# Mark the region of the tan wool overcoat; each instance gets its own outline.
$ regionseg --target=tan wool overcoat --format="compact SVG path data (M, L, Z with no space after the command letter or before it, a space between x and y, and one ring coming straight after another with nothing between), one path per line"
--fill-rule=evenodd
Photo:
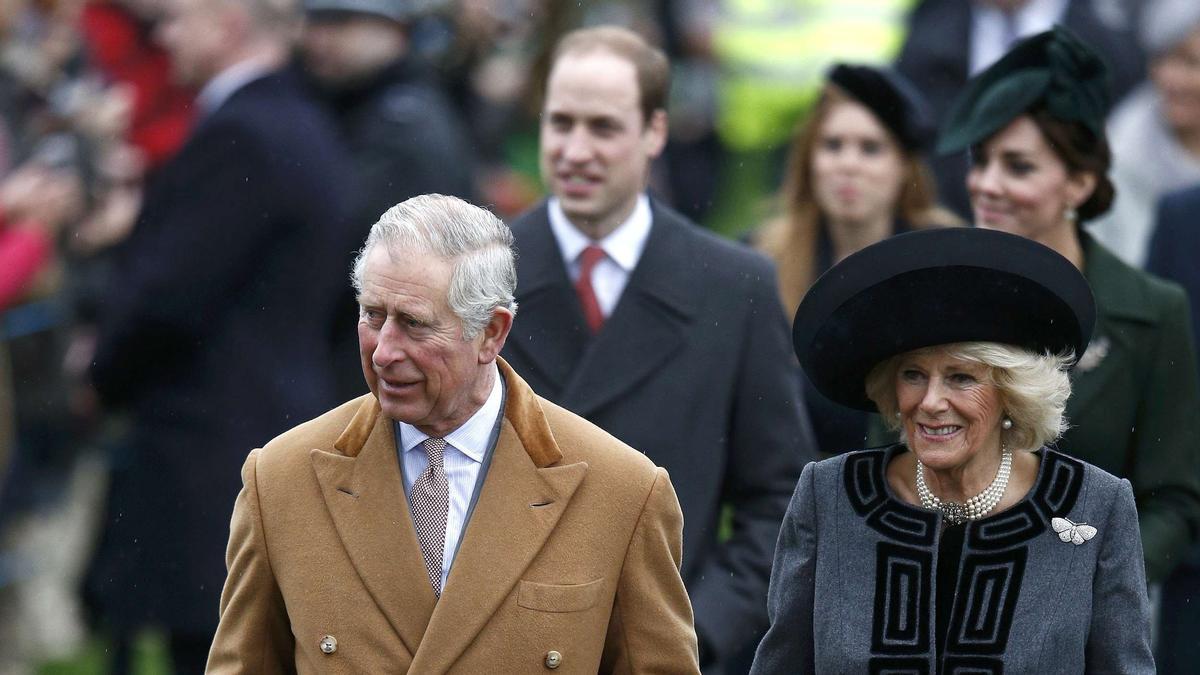
M249 455L241 472L244 485L235 505L227 555L228 575L220 605L220 624L209 658L208 673L323 673L698 673L692 611L679 573L683 517L666 471L588 422L537 396L501 359L499 368L507 387L503 422L490 466L440 599L432 591L404 492L392 421L383 415L373 394L361 397L284 434Z

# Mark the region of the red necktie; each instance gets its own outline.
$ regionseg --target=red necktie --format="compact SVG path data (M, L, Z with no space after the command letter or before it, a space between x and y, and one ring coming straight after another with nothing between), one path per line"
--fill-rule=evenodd
M575 285L575 289L580 301L585 319L592 333L598 333L603 324L604 316L595 294L592 283L592 273L596 264L606 256L603 249L596 245L588 245L579 256L580 264L580 273Z

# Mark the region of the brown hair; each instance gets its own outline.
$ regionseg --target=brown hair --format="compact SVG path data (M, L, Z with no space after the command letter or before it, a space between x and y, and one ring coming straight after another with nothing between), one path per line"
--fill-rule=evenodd
M1037 107L1027 112L1055 153L1071 173L1090 173L1096 177L1096 185L1089 197L1076 208L1080 223L1107 213L1115 196L1115 188L1108 175L1111 164L1111 150L1104 134L1097 135L1080 122L1064 120L1055 116L1043 107Z
M550 72L561 58L567 55L575 55L597 51L607 51L630 62L634 67L639 88L640 104L644 119L648 123L656 111L666 109L670 80L669 61L661 50L650 45L637 33L625 28L614 26L600 26L570 31L560 40L554 50L550 63Z
M821 214L816 200L812 169L812 156L817 146L821 129L835 105L856 100L835 85L826 83L810 116L797 125L788 153L784 178L777 197L779 215L766 223L754 238L756 246L774 260L777 267L780 296L786 312L793 313L817 275L815 267L817 242L821 223ZM903 178L894 213L917 229L962 224L958 217L936 204L936 189L928 168L919 156L908 152L896 141L897 147L902 156Z

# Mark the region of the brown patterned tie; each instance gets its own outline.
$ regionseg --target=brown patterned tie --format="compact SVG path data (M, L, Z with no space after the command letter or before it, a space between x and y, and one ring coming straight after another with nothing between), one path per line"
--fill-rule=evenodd
M449 489L443 463L443 456L447 441L439 438L430 438L422 443L429 460L428 466L418 477L413 485L410 497L415 527L435 595L440 597L443 553L445 539L449 498Z

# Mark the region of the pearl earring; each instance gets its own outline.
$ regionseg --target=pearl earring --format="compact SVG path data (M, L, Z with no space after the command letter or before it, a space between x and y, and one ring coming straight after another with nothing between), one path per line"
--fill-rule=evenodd
M898 410L895 414L895 418L898 420L900 420L902 416L901 412L899 411Z
M1010 418L1006 417L1002 420L1001 426L1003 430L1010 430L1013 426L1013 422Z
M1064 219L1069 222L1073 223L1077 222L1078 218L1078 213L1076 209L1072 206L1067 206L1064 210L1063 215Z

